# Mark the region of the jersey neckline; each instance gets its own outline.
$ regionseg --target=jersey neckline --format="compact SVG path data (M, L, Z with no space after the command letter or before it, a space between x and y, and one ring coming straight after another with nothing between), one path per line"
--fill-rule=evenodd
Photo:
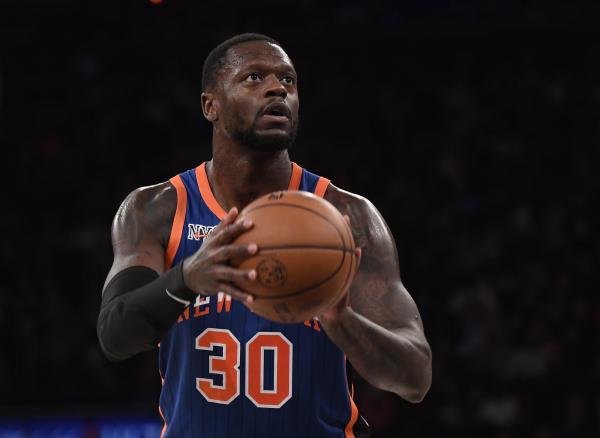
M227 213L218 202L215 197L209 183L206 171L206 162L204 162L196 168L196 177L200 194L206 204L213 214L221 221ZM302 174L302 168L294 162L291 162L292 168L292 172L289 184L287 190L298 190L300 186Z

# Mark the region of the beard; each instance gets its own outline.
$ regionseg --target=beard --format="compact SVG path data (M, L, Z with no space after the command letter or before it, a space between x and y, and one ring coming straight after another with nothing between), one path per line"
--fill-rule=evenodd
M282 134L280 133L258 133L256 129L256 119L252 126L246 130L235 130L233 133L234 138L241 143L254 150L267 152L272 151L278 151L290 149L296 138L299 125L299 118L296 118L292 123L289 133Z

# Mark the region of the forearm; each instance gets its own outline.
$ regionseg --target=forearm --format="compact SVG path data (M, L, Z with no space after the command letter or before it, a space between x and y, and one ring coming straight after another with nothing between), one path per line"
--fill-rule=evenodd
M97 326L97 331L100 344L106 356L113 361L120 361L141 352L155 348L157 344L171 327L184 308L184 304L175 300L167 294L166 290L173 294L189 301L194 297L194 293L182 285L181 273L178 266L160 276L149 268L139 267L129 268L116 275L106 288L102 298L102 304Z
M327 334L334 343L344 352L355 370L372 385L380 389L393 392L411 402L417 402L421 401L429 389L431 382L431 351L425 339L412 329L400 329L391 331L373 322L348 307L338 314L334 320L320 320Z

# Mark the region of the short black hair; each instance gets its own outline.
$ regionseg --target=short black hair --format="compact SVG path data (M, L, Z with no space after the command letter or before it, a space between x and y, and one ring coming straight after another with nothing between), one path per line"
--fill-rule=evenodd
M211 50L204 62L202 74L202 91L206 91L210 87L214 86L218 73L225 65L225 58L228 50L234 46L245 42L254 41L266 41L281 47L280 43L272 38L262 34L254 33L242 33L234 36L224 41Z

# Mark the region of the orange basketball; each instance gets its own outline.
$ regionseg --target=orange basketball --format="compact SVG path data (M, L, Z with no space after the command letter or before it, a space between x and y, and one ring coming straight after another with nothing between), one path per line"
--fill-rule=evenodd
M236 244L257 243L259 252L238 265L241 269L256 269L257 279L253 281L245 281L238 284L242 289L254 295L253 309L259 315L278 322L295 323L310 319L320 314L339 300L351 281L356 268L355 245L350 229L343 216L331 203L308 192L296 191L278 191L258 198L241 211L238 220L251 219L255 226L235 240Z

